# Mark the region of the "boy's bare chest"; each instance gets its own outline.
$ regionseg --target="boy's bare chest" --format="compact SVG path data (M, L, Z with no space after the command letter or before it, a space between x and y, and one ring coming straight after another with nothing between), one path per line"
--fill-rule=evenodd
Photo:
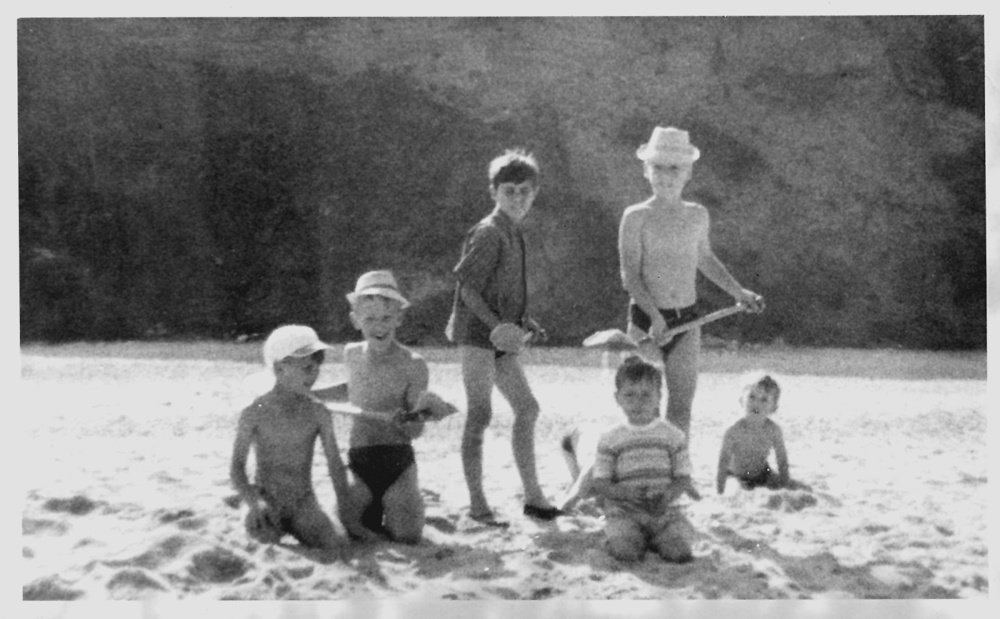
M405 405L409 381L408 373L404 364L396 363L373 363L362 360L348 367L349 379L349 391L351 400L363 408L371 410L391 410Z
M263 445L287 445L308 443L314 440L318 434L319 428L315 413L310 407L302 407L298 406L287 409L270 411L259 420L257 436L259 442Z
M762 424L743 424L734 431L735 447L737 451L742 449L751 451L770 448L772 444L773 434L768 427Z
M662 210L652 209L646 213L642 228L642 234L645 242L650 245L694 246L704 234L707 223L694 209Z

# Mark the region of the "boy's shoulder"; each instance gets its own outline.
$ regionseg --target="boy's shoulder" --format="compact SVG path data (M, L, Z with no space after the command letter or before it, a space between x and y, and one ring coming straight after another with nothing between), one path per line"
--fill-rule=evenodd
M478 239L485 237L493 237L502 238L507 230L513 226L506 217L501 214L494 211L487 215L482 219L475 223L469 230L469 235Z
M240 412L240 419L247 421L254 421L270 412L281 409L282 405L279 399L273 390L272 390L258 396Z
M623 218L626 217L642 216L651 210L651 205L648 200L643 202L626 207L623 213Z
M426 360L420 353L396 341L394 345L392 356L393 363L402 364L409 366L426 366ZM365 341L346 344L344 348L344 353L345 359L349 362L356 360L366 352Z

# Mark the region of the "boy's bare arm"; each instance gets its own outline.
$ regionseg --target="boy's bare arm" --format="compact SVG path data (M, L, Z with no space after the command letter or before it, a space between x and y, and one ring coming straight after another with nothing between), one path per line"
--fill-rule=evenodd
M650 334L656 335L655 331L665 329L665 322L659 312L657 304L643 282L641 273L642 262L641 217L638 213L629 212L623 216L620 227L618 244L622 283L624 288L634 302L651 318L652 324Z
M699 241L699 254L698 269L708 279L728 293L738 302L746 305L751 312L759 312L763 310L762 298L754 292L744 288L732 275L728 269L717 257L711 247L706 231L706 236Z
M324 409L321 413L316 413L319 421L319 436L327 463L328 470L338 502L347 498L347 483L346 468L341 458L333 427L332 418Z
M257 509L259 498L258 493L249 480L246 469L247 461L253 438L253 428L248 410L244 410L240 415L231 458L230 475L231 482L242 500L253 509Z
M331 417L324 412L317 415L320 422L319 436L327 462L328 470L335 493L338 510L338 516L342 524L349 534L364 540L372 540L378 536L364 527L359 520L360 513L356 510L351 508L351 497L348 489L346 468L341 458L334 431Z
M406 411L415 411L421 402L421 395L426 392L429 384L429 371L426 361L421 358L415 358L409 365L407 373L408 377L408 383L406 391ZM400 429L412 439L420 436L424 432L425 423L421 421L406 421L399 423Z
M788 457L781 429L775 424L773 432L773 442L778 470L779 478L782 485L787 484L790 478Z

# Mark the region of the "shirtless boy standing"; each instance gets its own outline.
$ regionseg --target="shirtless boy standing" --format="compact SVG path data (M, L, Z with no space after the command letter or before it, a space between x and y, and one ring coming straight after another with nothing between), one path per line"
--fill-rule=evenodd
M693 164L699 157L700 151L689 143L688 132L672 127L656 127L649 142L638 149L637 156L643 163L644 175L653 190L653 197L624 210L619 232L619 247L621 274L624 287L631 297L629 312L629 332L635 337L638 331L646 332L657 341L665 368L667 392L666 418L690 439L690 415L696 387L700 346L700 329L696 328L665 341L662 334L668 329L696 318L696 276L698 271L754 312L762 312L764 305L760 295L741 286L713 253L709 240L710 220L708 211L702 205L682 200L682 191L691 177Z
M230 478L241 499L250 508L245 521L248 534L261 543L277 543L286 532L296 538L302 545L339 553L343 543L330 519L322 510L315 495L311 478L313 456L317 438L322 443L342 522L349 532L361 528L347 514L351 513L347 489L346 471L340 456L329 411L311 394L310 389L315 382L328 345L320 341L313 329L298 324L276 328L263 345L265 364L274 371L275 386L240 413L231 462ZM246 466L251 445L255 449L256 473L253 484L249 481Z

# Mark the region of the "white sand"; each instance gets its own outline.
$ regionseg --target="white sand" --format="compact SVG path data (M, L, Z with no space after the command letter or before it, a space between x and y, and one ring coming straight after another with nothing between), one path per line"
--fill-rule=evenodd
M688 514L698 533L693 564L668 564L651 555L635 566L616 562L603 551L600 515L590 503L550 524L520 516L520 488L509 449L510 413L501 401L487 440L486 493L512 525L507 531L486 528L466 518L467 499L458 452L462 415L434 425L415 444L428 517L424 541L416 547L386 542L356 547L347 563L319 564L292 541L271 547L249 541L242 528L241 512L223 503L232 493L226 474L236 411L250 399L241 382L256 366L226 361L84 358L68 350L52 356L22 353L22 402L32 403L22 432L25 496L20 570L24 600L388 600L412 604L440 600L876 599L988 598L986 380L977 360L950 365L889 369L882 378L849 377L858 359L833 372L828 353L822 356L824 376L811 375L801 359L779 351L714 352L707 354L695 408L691 447L696 482L705 499L687 504ZM784 392L776 420L784 429L794 476L812 485L813 492L742 490L731 482L724 497L714 492L714 468L721 431L736 419L737 367L781 366ZM540 478L554 499L570 482L557 448L560 435L578 421L616 421L609 373L601 368L547 365L537 356L527 370L543 407L537 444ZM432 387L455 403L462 404L458 366L451 361L431 363ZM314 478L321 503L333 507L333 493L319 457ZM878 375L882 360L868 356L868 375ZM341 368L330 364L323 375L330 380ZM339 420L338 437L346 437L346 420Z

